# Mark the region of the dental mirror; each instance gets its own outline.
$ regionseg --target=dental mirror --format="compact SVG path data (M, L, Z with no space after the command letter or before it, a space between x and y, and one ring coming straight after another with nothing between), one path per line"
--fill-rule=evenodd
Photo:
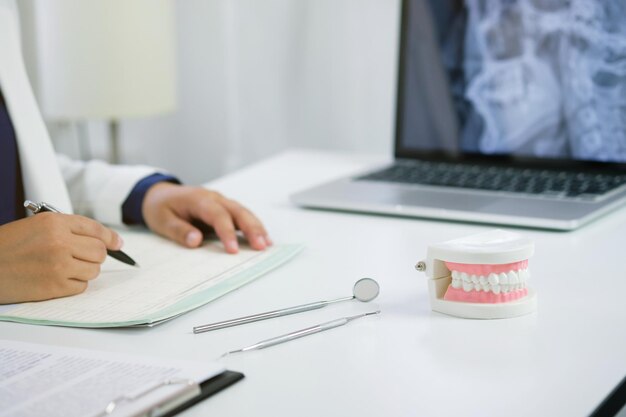
M353 297L362 302L368 302L376 298L379 294L380 288L378 283L374 279L370 278L361 278L354 284L353 289Z
M334 300L322 301L291 307L267 312L238 318L194 327L192 332L196 334L239 325L297 313L318 309L322 308L330 304L357 299L362 302L368 302L374 299L379 295L380 289L379 285L373 278L361 278L353 285L353 295L348 297L339 298Z

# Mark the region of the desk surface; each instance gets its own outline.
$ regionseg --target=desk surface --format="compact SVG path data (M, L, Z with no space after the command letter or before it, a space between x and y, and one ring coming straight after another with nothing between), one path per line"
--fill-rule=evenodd
M539 312L515 319L487 321L457 319L429 311L426 277L413 269L415 262L423 258L428 244L487 230L490 226L303 210L291 206L287 194L318 183L382 163L385 159L306 151L287 152L218 180L210 185L247 205L261 216L276 242L304 242L306 250L292 262L249 285L180 318L152 329L85 330L0 323L0 338L159 356L212 360L224 352L283 333L347 315L381 309L381 315L357 321L337 329L264 350L223 358L228 368L244 372L247 379L186 412L184 416L223 416L280 415L437 416L468 415L493 416L586 416L626 374L626 268L624 248L626 241L626 209L620 210L577 231L570 233L521 230L536 241L536 252L530 263L531 285L539 295ZM355 279L365 276L375 277L381 284L381 295L372 303L349 302L302 314L199 335L191 333L192 326L286 306L349 295Z

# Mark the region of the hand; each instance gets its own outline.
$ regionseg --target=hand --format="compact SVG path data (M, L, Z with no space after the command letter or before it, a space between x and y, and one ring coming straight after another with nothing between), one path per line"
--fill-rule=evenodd
M82 292L86 289L88 281L97 277L100 271L100 266L107 256L106 249L119 250L123 243L118 234L95 221L81 216L46 212L0 226L0 304L43 300L77 294Z
M237 253L238 247L236 229L242 230L251 247L257 250L262 250L272 244L262 223L247 209L236 202L226 198L219 193L198 187L183 186L165 182L161 182L154 185L148 189L142 204L142 213L147 226L157 233L190 248L198 247L202 242L203 236L200 230L190 223L195 220L199 220L212 227L222 242L227 253Z

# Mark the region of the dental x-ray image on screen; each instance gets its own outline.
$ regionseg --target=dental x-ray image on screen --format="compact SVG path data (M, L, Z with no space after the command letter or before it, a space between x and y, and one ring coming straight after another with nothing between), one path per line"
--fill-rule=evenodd
M293 195L292 200L301 206L327 209L567 230L575 229L626 203L626 0L403 0L398 48L398 66L394 163L318 186Z
M402 120L402 144L407 150L516 156L587 161L626 162L626 0L428 0L415 3L409 10L406 58L404 102ZM430 135L424 135L424 125L430 126ZM429 28L433 36L423 36Z

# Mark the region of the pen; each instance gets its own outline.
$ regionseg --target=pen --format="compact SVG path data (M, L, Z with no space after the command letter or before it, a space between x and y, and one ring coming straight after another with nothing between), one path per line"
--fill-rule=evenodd
M27 199L24 203L24 207L31 211L34 215L43 212L48 212L61 213L61 211L57 209L53 206L47 203L43 202L39 203L35 203ZM121 250L111 250L107 249L107 254L117 260L126 264L133 266L139 266L136 262Z

